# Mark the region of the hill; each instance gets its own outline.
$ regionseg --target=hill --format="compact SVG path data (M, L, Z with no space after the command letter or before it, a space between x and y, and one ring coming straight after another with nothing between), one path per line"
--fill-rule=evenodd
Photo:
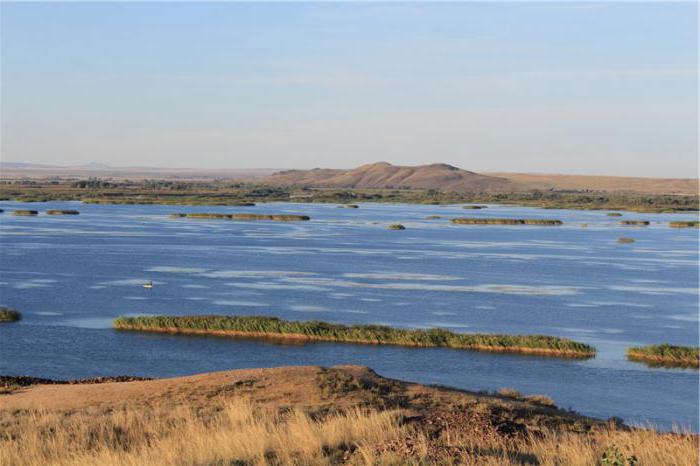
M479 174L446 164L434 164L418 166L398 166L383 162L379 162L348 170L334 169L288 170L276 173L262 180L265 183L276 185L347 188L398 188L439 189L443 191L466 192L508 192L519 191L525 189L519 183L500 177Z
M0 377L0 447L0 464L15 465L59 464L64 465L251 465L255 464L356 465L395 464L419 465L476 464L482 465L563 464L578 466L597 464L689 465L698 463L698 435L689 434L662 434L649 430L628 428L617 421L603 422L556 408L545 395L525 397L512 389L493 394L474 393L439 387L431 387L384 378L366 367L338 366L327 368L309 366L237 370L167 379L129 381L128 377L66 382L16 377ZM634 455L638 462L626 461Z

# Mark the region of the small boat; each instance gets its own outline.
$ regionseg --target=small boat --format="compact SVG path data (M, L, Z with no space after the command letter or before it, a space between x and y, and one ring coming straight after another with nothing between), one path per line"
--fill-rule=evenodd
M150 281L148 282L144 284L143 283L143 287L149 289L153 288L153 283L154 282Z

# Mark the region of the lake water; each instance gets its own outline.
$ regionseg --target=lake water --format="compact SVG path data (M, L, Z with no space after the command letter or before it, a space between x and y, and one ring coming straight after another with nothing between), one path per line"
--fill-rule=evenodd
M87 205L71 202L32 204L2 202L0 218L0 304L23 311L21 323L0 326L0 374L69 378L124 374L163 377L229 369L291 365L365 364L386 377L479 390L513 387L527 394L548 393L559 406L600 418L617 416L634 423L650 423L666 430L675 424L698 430L698 371L651 368L625 360L625 347L662 342L695 346L698 341L698 230L668 228L669 220L694 220L694 215L624 213L623 219L652 220L650 227L621 227L618 219L599 211L571 211L499 206L477 211L451 206L362 204L359 209L340 209L334 205L270 203L252 207L127 206ZM115 332L109 324L117 315L258 314L296 320L316 319L350 324L371 323L420 328L440 327L459 332L537 333L569 337L598 347L597 358L584 361L442 349L421 349L321 343L283 345L260 341ZM312 221L295 223L168 219L173 212L236 212L309 214ZM558 218L566 223L560 227L451 225L448 219L459 216ZM14 217L8 212L15 208L81 210L80 216ZM404 223L406 231L386 230L390 223ZM622 235L636 239L634 244L617 244ZM153 290L140 286L153 279ZM426 220L428 215L442 215L442 219Z

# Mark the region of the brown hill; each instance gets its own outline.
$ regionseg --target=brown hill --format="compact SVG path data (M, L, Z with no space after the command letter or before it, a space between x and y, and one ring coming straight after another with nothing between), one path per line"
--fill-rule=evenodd
M523 190L522 186L518 183L501 177L487 176L468 171L446 164L436 164L417 166L398 166L383 162L379 162L348 170L334 169L289 170L276 173L264 179L265 183L279 185L348 188L399 188L438 189L445 191L476 192L509 192Z

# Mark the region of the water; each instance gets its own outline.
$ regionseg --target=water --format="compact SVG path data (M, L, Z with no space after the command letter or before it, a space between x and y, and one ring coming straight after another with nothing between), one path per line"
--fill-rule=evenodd
M527 394L548 393L560 406L601 418L617 416L634 423L650 423L665 430L676 424L698 430L698 371L650 368L624 359L627 346L664 342L694 346L698 339L698 230L668 228L668 220L694 220L692 215L624 213L624 219L651 219L651 227L623 227L605 213L498 206L471 212L458 207L362 204L360 209L339 209L334 205L266 204L251 208L160 206L113 206L58 202L42 204L0 203L0 223L0 304L22 310L24 318L20 323L0 326L0 373L62 378L125 374L164 377L228 369L293 365L357 364L370 366L384 376L475 390L513 387ZM441 327L462 332L537 333L569 337L598 347L598 357L587 361L437 349L420 349L320 343L283 345L261 341L143 334L111 331L110 320L120 315L157 314L217 314L272 315L287 319L315 319L345 323L375 323L406 327ZM168 219L168 213L198 211L309 214L311 222L290 223ZM449 217L480 216L563 219L561 227L450 225ZM80 216L14 217L7 212L13 208L79 209ZM406 231L387 231L390 223L404 223ZM617 244L621 235L636 238L635 244ZM443 215L443 220L425 220L428 215ZM153 290L140 286L153 279Z

